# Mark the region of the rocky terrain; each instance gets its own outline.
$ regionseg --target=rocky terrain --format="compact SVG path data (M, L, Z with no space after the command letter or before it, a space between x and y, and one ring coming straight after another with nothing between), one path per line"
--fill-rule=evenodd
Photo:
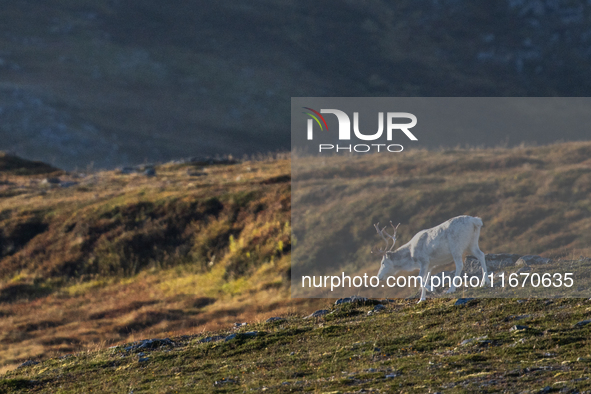
M476 3L465 0L419 0L355 2L327 1L321 7L292 0L272 1L266 0L247 5L237 0L215 3L199 1L166 4L150 0L124 2L115 0L84 1L52 0L41 3L28 0L8 3L0 17L0 121L1 149L70 170L85 169L92 162L97 169L201 155L230 154L234 156L289 149L289 97L334 96L590 96L588 72L591 54L590 6L586 1L548 0L510 0ZM524 140L541 144L562 140L579 140L588 137L563 129L559 134L515 136L473 140L469 134L451 140L445 135L421 142L421 147L455 146L459 144L496 146L503 141L515 146Z

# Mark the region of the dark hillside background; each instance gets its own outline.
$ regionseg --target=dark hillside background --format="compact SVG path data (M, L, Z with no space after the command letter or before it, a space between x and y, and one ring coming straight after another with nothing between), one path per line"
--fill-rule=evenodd
M27 158L44 161L61 168L87 167L92 161L97 168L191 156L229 154L239 155L289 149L289 97L300 96L588 96L591 91L591 8L586 1L548 0L509 0L494 2L474 2L466 0L334 1L317 2L286 0L247 2L231 0L220 2L202 1L106 0L5 1L0 17L0 148ZM578 135L563 129L559 137L566 140L588 139L587 135ZM460 143L443 137L428 142L430 147ZM542 134L532 142L547 143L558 137ZM521 143L517 136L509 144Z

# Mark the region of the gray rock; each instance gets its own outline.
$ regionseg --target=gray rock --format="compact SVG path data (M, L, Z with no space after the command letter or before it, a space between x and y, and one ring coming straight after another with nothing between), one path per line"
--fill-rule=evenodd
M373 309L373 312L378 312L378 311L386 309L387 308L383 305L381 304L377 304L379 305L375 305Z
M141 357L143 358L139 358L138 362L145 362L149 361L149 357Z
M275 322L279 322L286 321L286 319L279 317L271 317L266 320L267 323Z
M165 346L174 347L175 343L168 338L162 339L148 339L140 341L129 346L124 348L125 351L143 350L150 349L156 349Z
M458 298L454 304L456 306L464 305L475 299L476 298Z
M249 324L246 322L242 322L244 323L234 323L234 327L232 327L236 329L247 326Z
M173 347L176 345L169 338L166 338L162 339L150 339L141 341L141 342L137 348L138 349L154 349L159 348L165 346Z
M258 331L251 331L249 332L232 334L225 338L225 341L228 341L239 338L253 338L260 334L259 333Z
M358 296L350 296L352 297L342 298L340 299L335 302L335 305L339 305L348 303L361 304L365 303L369 300L367 298Z
M314 318L320 317L325 315L329 313L329 311L327 310L318 310L309 315L310 316L305 317L305 319Z
M511 332L520 331L524 331L529 329L529 327L528 326L520 325L513 325L515 326L511 327L509 331Z
M581 321L575 324L574 326L578 328L583 327L589 324L591 324L591 320L584 320L582 321Z
M514 264L517 266L529 266L534 265L547 264L551 261L550 259L535 255L525 255L527 256L523 256Z
M144 171L144 175L148 177L152 177L156 176L156 172L154 168L148 168Z
M39 361L29 360L27 360L18 366L17 368L22 368L31 366L39 364Z
M236 384L237 382L238 381L229 378L225 378L219 381L216 381L214 382L214 386L219 386L229 384Z

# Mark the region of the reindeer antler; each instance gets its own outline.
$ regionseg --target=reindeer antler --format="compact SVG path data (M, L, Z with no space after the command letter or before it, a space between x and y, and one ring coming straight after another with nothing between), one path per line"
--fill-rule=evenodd
M383 255L389 252L391 252L394 247L396 240L396 235L397 229L400 224L400 223L395 227L392 222L391 220L390 222L391 226L393 227L394 231L392 235L388 234L385 230L387 226L380 230L379 225L379 221L376 225L375 223L374 226L378 234L383 238L386 243L386 247L383 249L378 249L378 253ZM389 240L388 238L389 238L393 240L392 244L388 250ZM374 253L374 249L370 252ZM387 235L388 237L387 239L386 237Z

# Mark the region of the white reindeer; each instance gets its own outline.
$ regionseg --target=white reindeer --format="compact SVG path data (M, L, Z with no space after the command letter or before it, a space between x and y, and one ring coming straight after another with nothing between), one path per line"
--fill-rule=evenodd
M396 239L396 231L399 225L395 227L390 221L395 233L391 235L385 231L386 227L380 230L379 223L374 225L378 233L386 242L386 248L378 251L383 255L378 276L380 281L401 271L411 271L419 269L419 275L422 279L422 289L419 302L426 300L426 290L433 291L426 283L432 269L438 266L445 265L453 261L456 268L455 276L460 276L463 269L463 254L468 251L480 261L484 277L487 283L491 283L488 277L484 253L479 249L478 240L483 223L480 218L468 216L457 216L435 227L418 232L409 242L392 252ZM453 293L456 289L452 283L448 293ZM394 241L388 250L389 238Z

